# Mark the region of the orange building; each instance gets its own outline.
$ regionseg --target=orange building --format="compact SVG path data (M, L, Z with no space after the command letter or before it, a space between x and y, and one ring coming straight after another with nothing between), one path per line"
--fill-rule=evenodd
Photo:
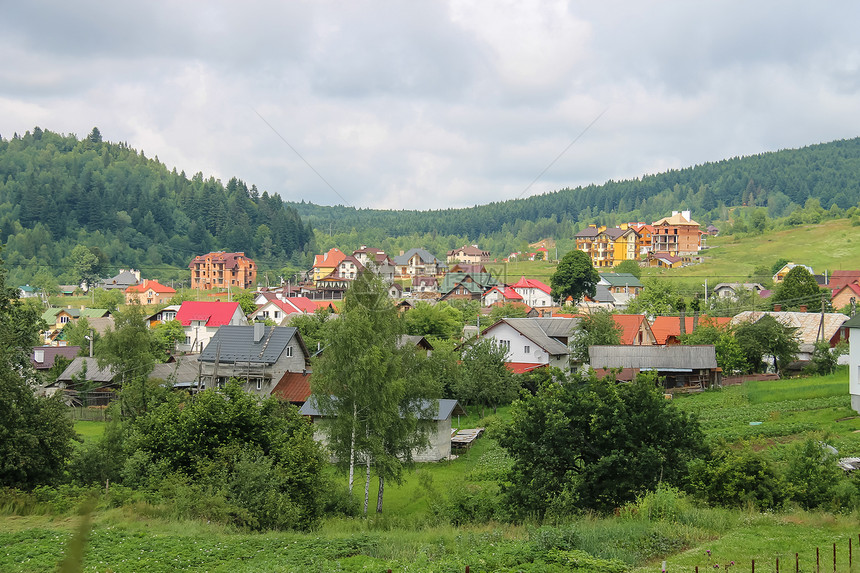
M195 289L242 288L253 288L256 284L257 267L253 260L247 258L243 252L234 253L212 252L206 255L194 257L189 266L191 270L191 288Z
M126 304L132 304L136 302L143 305L160 304L165 304L177 293L174 289L161 284L154 280L144 280L141 284L129 286L125 291Z
M701 233L698 222L691 220L689 211L678 212L674 211L671 217L666 217L653 223L652 248L652 253L667 253L673 256L696 255L700 249Z

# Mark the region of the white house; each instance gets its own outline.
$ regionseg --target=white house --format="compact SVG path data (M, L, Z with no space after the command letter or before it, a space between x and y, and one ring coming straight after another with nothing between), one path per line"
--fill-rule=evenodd
M552 306L551 287L535 279L527 279L523 277L511 287L522 297L522 302L532 307L547 307Z
M177 349L181 352L200 352L209 342L221 326L228 325L236 325L247 326L249 323L238 302L192 301L184 301L175 317L183 326L185 330L185 342L177 344Z
M849 391L851 398L851 407L860 414L860 315L856 315L842 325L849 329Z
M517 373L526 372L546 365L565 369L569 367L569 339L573 330L579 322L580 318L553 317L543 318L507 318L500 320L482 332L480 336L494 338L497 343L507 350L505 362L509 369Z
M450 458L451 453L452 421L453 415L465 415L466 413L455 399L439 399L432 415L424 422L433 424L428 436L429 440L428 446L412 452L413 461L424 462L438 461ZM300 414L311 417L312 421L316 422L323 418L316 405L315 397L311 396L301 407ZM316 426L314 434L314 438L322 443L326 443L325 433ZM428 411L431 403L425 401L422 410Z

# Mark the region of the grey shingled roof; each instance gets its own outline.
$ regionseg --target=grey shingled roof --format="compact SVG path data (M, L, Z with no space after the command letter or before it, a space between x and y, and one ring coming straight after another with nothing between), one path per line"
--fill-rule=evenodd
M277 361L297 331L296 327L263 327L263 337L255 343L254 336L255 325L246 326L234 325L222 325L201 353L199 360L203 362L215 362L217 353L219 362L225 363L248 362L273 364Z
M455 413L466 414L459 405L458 401L454 399L438 399L435 413L432 418L433 421L438 421L446 419ZM312 394L299 410L301 415L318 417L322 415L316 405L316 400ZM422 410L429 409L431 402L430 400L422 400L421 407Z
M407 265L414 254L418 254L421 260L425 263L440 262L437 258L426 250L421 248L413 248L402 255L394 256L393 259L395 265Z
M600 303L615 303L615 298L606 285L596 284L596 293L593 300Z
M507 318L500 321L506 323L552 355L564 355L570 353L567 345L555 339L571 337L573 329L579 324L581 319L577 318L555 317L545 318ZM485 333L494 327L490 326Z
M665 370L674 369L713 369L717 368L715 353L715 347L711 345L694 346L690 345L676 345L672 346L589 346L589 363L592 368L624 368Z

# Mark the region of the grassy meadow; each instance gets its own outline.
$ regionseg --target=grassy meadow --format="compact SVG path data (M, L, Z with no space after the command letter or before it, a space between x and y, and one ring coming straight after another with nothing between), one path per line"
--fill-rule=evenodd
M822 570L832 571L832 545L838 543L837 571L847 571L847 539L858 542L860 513L835 514L789 510L774 513L707 507L678 493L657 492L621 509L617 517L578 516L564 523L544 524L464 523L456 527L439 507L456 501L458 492L480 490L494 497L509 460L493 439L485 436L456 461L419 465L405 473L401 485L387 484L384 514L367 518L327 518L318 530L306 534L281 532L255 534L209 523L170 520L169 509L123 495L120 487L101 497L93 516L83 571L380 571L437 572L474 571L658 571L664 559L669 571L705 570L735 562L734 572L748 571L754 558L759 571L773 571L777 557L784 570L792 570L797 552L803 571L813 571L816 547L820 550ZM676 396L676 407L696 414L711 439L744 440L779 463L787 446L810 435L820 436L845 456L860 456L860 420L849 407L846 370L835 375L773 382L753 382L694 395ZM38 505L22 508L10 502L0 506L0 572L50 571L59 563L79 519L73 502L43 492ZM474 415L459 420L461 428L502 423L509 415L505 408L481 421ZM95 439L103 426L97 422L77 422L76 427L84 439ZM371 504L374 508L376 484L371 483ZM480 509L463 506L463 516ZM357 481L357 494L363 494L363 482Z

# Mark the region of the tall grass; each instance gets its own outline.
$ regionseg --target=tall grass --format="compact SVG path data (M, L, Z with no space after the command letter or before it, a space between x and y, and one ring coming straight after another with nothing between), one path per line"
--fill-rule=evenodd
M837 372L828 376L818 376L806 378L778 380L751 381L744 384L747 400L752 404L842 396L848 397L849 392L847 367L841 367Z

